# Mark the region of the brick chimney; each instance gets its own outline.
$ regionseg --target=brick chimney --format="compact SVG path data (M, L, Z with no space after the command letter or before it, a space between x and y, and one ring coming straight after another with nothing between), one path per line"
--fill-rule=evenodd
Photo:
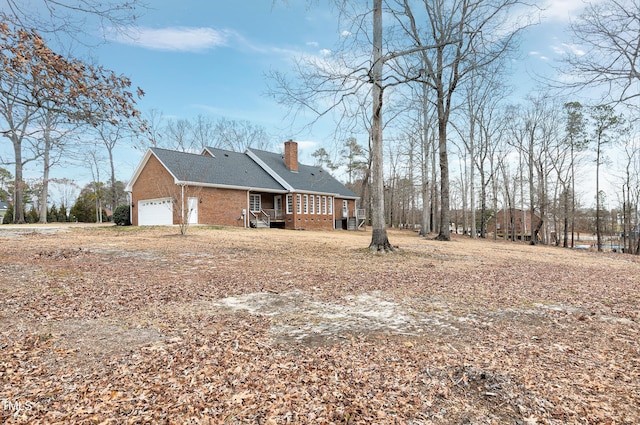
M294 172L298 172L298 147L297 142L293 141L294 140L289 140L284 143L284 160L285 166L289 169Z

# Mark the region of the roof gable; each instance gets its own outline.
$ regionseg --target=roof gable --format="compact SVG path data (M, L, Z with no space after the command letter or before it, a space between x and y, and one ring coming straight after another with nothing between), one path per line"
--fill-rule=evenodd
M198 185L284 193L289 192L305 192L332 195L347 198L358 199L357 195L346 187L321 167L298 164L298 171L292 171L285 166L283 154L248 148L245 154L211 147L205 147L201 154L190 153L153 147L147 151L126 188L128 192L132 192L135 182L144 169L151 156L155 157L172 176L176 184Z
M284 192L285 190L279 183L245 154L219 149L208 149L211 156L207 155L189 153L158 148L150 148L139 168L145 165L150 155L154 155L174 178L176 184L181 184L179 183L223 187L250 189L258 189L269 191ZM132 188L139 174L138 170L127 188Z
M301 191L337 195L347 198L359 198L356 194L347 188L322 167L298 164L298 171L292 171L286 167L283 154L275 153L249 148L247 151L254 155L263 163L267 166L270 171L275 174L274 178L278 178L285 182L294 191Z

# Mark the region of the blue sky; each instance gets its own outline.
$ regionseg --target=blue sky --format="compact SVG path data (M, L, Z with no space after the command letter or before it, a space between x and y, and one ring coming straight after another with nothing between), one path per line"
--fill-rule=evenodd
M287 128L289 123L283 120L283 109L264 95L266 88L264 74L271 68L286 69L293 57L302 54L322 54L323 49L331 49L339 31L336 20L328 10L281 4L273 5L268 0L235 2L213 1L185 1L183 6L175 7L176 1L162 0L153 2L152 8L139 21L139 27L130 31L130 35L106 33L109 44L101 47L96 53L104 65L130 76L134 84L143 88L147 95L139 102L140 109L157 108L169 117L188 118L200 114L211 114L239 120L248 120L264 126L274 133Z
M330 143L331 132L318 128L306 133L298 133L285 116L285 109L265 96L266 86L265 73L271 69L289 70L294 58L304 54L322 56L333 49L345 28L340 28L333 9L327 2L251 0L239 2L186 0L180 3L169 0L154 0L151 8L138 21L138 27L130 30L127 35L108 32L105 37L110 41L92 52L104 66L129 76L134 84L141 87L147 94L138 104L143 112L154 108L171 118L190 118L200 114L250 121L263 126L279 140L293 138L302 142L302 155L307 156L317 148ZM520 88L534 86L528 72L543 72L570 48L565 31L567 22L583 5L582 0L555 0L549 2L543 23L528 30L523 39L521 59L516 65Z
M247 120L265 127L269 133L284 141L291 138L301 142L301 157L309 162L310 154L319 147L331 144L331 131L319 128L303 133L294 132L285 116L285 109L265 96L266 86L265 73L271 69L290 71L293 59L303 54L323 56L336 45L342 31L330 2L298 0L281 1L261 0L224 1L216 0L152 0L150 7L137 22L137 26L120 32L108 31L104 35L107 42L92 48L88 53L101 65L131 78L133 85L141 87L147 93L137 104L143 114L152 109L160 111L168 118L192 118L200 114L237 120ZM567 25L571 17L576 17L583 4L582 0L550 0L542 24L529 29L524 35L520 60L516 64L515 82L521 89L534 87L529 72L545 73L566 52L573 48L568 41ZM144 152L121 145L118 155L118 178L127 181ZM89 172L78 171L77 181L88 181L92 177ZM97 40L101 35L96 27L94 32ZM85 54L79 49L79 56Z

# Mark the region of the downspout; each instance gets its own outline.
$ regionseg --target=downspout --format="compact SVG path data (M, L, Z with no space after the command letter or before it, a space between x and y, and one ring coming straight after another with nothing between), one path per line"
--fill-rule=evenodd
M247 212L244 216L244 228L246 228L249 226L248 219L249 221L250 209L250 190L247 190L246 203L246 212Z
M332 222L333 230L336 230L335 223L335 214L336 210L335 206L335 197L330 197L332 204L332 209L331 207L332 213Z
M182 225L186 224L184 223L185 217L185 213L184 194L184 184L181 184L181 220L180 224Z
M128 192L129 204L129 223L133 224L133 205L132 192Z

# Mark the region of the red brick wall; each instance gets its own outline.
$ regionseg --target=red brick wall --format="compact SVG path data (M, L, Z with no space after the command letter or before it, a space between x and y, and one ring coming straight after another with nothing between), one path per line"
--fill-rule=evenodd
M246 209L248 205L247 191L212 188L185 187L184 195L185 209L188 197L196 197L201 201L198 205L198 224L208 224L244 227L243 219L238 220L241 215L242 209ZM173 178L153 155L152 155L133 186L132 191L132 201L133 205L132 224L138 225L137 205L139 200L173 197L179 204L182 198L181 187L176 185ZM180 205L174 205L174 224L179 224Z
M248 210L248 191L216 188L185 187L184 196L185 208L188 197L195 197L199 199L198 208L198 224L206 224L243 227L245 224L242 218L242 209ZM133 208L132 221L134 225L138 225L137 205L139 200L173 197L178 204L182 200L181 187L174 184L173 178L153 155L152 155L133 186L132 196ZM334 228L334 220L342 219L342 199L333 197L333 213L329 214L327 209L327 214L317 214L317 200L314 204L315 208L313 215L310 210L305 214L298 214L296 204L296 194L293 194L293 214L285 215L285 229L330 230ZM180 205L174 205L174 224L179 224ZM272 198L263 195L263 208L272 208ZM349 199L349 216L354 216L355 201ZM286 195L283 195L283 207L286 212Z
M301 215L297 213L296 194L293 194L294 199L293 206L293 214L286 215L285 228L289 229L322 230L334 230L335 222L333 221L342 219L342 199L338 198L333 198L333 211L331 215L327 206L327 214L323 214L321 209L321 214L317 214L317 201L314 203L316 210L313 215L309 209L306 215L304 212L304 193L300 193L302 197L301 201L303 206ZM355 200L349 200L349 213L351 217L354 214ZM282 201L286 209L286 196Z
M138 205L138 201L148 199L165 198L173 195L169 193L168 189L173 190L172 186L175 186L173 182L173 178L153 155L149 159L144 169L139 176L132 188L132 203L133 207L132 216L132 225L138 225L138 215L137 211Z
M209 224L227 226L234 226L243 227L242 210L248 210L248 196L247 191L226 189L209 188L196 189L198 196L203 201L199 204L198 211L198 216L199 224Z

